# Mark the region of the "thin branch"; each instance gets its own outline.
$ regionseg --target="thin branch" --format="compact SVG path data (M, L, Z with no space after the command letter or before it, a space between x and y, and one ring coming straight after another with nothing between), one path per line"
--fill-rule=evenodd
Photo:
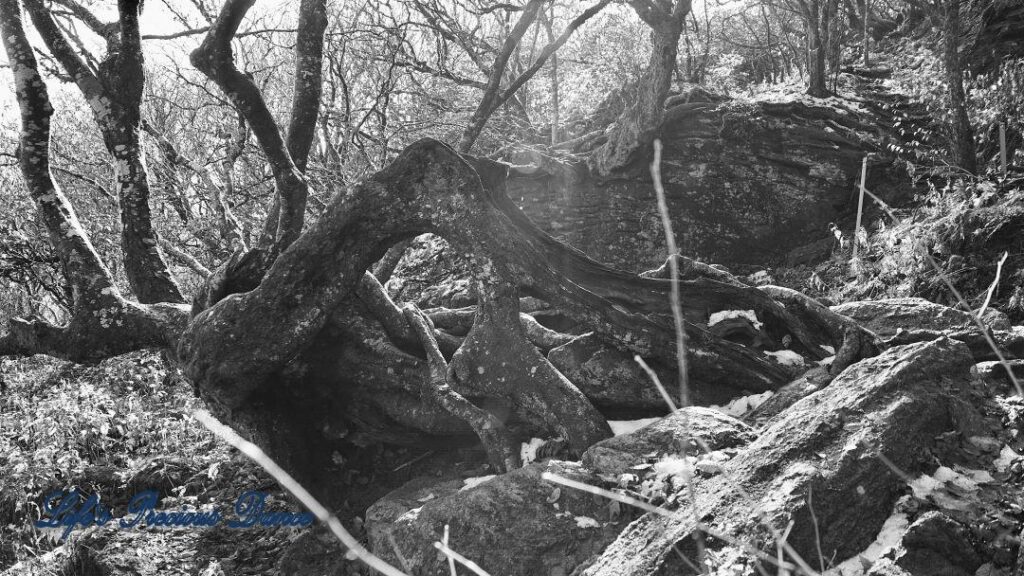
M531 0L524 8L520 17L506 38L491 67L483 95L466 128L461 137L457 148L459 152L465 153L469 152L490 116L497 107L495 103L499 97L500 83L505 73L508 62L516 48L529 28L537 17L540 9L547 0Z
M211 271L202 264L197 258L174 245L165 238L160 238L160 246L169 254L184 264L204 278L210 276Z

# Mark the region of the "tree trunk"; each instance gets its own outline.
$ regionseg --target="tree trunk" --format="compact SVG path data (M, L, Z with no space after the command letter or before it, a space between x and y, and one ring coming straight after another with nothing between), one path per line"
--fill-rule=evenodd
M122 226L121 242L126 274L133 292L141 303L184 302L184 296L170 272L160 250L160 240L153 226L149 199L150 193L148 177L144 162L144 153L139 140L138 125L134 127L124 126L125 141L107 147L115 159Z
M28 0L26 7L37 29L50 51L76 83L92 110L108 151L115 158L121 212L122 244L126 275L134 292L140 303L183 302L183 297L162 256L149 205L149 186L139 134L141 126L141 106L145 79L144 64L138 25L139 0L118 0L120 44L100 65L96 74L86 65L71 46L45 6L38 0Z
M863 42L862 46L863 56L863 65L866 67L870 66L870 59L869 44L870 40L869 33L869 16L870 0L863 0L862 24Z
M807 41L808 83L807 94L814 97L828 97L826 86L826 52L821 31L820 14L817 9L817 2L809 20L805 22L807 33Z
M963 68L959 52L960 34L960 0L947 0L944 22L944 55L950 112L952 116L951 129L951 151L953 164L972 174L977 174L977 161L973 131L966 111L966 98L963 83Z
M685 18L690 9L690 0L678 0L675 5L660 6L644 2L630 2L638 14L651 28L652 53L647 66L640 78L626 89L625 107L607 138L607 142L592 153L588 160L591 171L600 176L608 176L628 165L638 152L646 149L651 143L660 126L664 113L664 107L675 69L679 41Z

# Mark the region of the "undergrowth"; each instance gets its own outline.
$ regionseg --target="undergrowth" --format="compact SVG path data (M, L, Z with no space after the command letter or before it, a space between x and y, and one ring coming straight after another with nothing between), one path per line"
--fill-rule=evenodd
M961 178L942 188L933 185L918 198L919 206L913 209L895 210L898 222L883 214L866 223L861 232L860 262L855 272L851 262L851 247L838 244L830 259L812 269L797 272L799 288L812 295L834 303L856 300L915 296L951 306L958 304L938 272L929 261L929 257L937 262L946 276L976 310L981 306L996 275L997 265L1004 251L1009 253L991 302L1017 323L1024 319L1024 234L1024 189L1018 184L1008 186L986 179Z
M85 492L99 491L108 499L117 487L140 484L171 487L183 477L217 468L215 463L227 456L224 450L213 450L213 436L191 416L203 404L186 384L169 376L157 353L134 353L114 358L90 367L39 356L1 363L0 376L6 387L0 398L0 467L6 471L0 478L0 569L53 548L56 543L32 525L39 516L38 504L44 494L55 489L79 488Z

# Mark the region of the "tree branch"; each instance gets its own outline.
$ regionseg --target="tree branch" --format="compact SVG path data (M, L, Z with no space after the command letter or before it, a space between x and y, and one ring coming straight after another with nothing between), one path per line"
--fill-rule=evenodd
M528 4L523 8L522 13L503 43L502 47L496 56L490 70L483 94L480 101L460 139L457 149L463 153L468 153L482 131L485 124L498 105L496 103L499 97L500 83L505 73L508 61L526 33L537 17L540 9L548 0L530 0Z
M190 59L193 65L219 86L246 119L269 161L274 175L279 205L277 226L268 221L266 228L275 230L273 252L281 252L296 239L302 230L308 190L307 183L293 161L278 126L265 102L259 89L251 78L239 71L234 63L231 42L247 12L256 0L227 0L208 34L200 46L192 52Z
M578 28L608 5L611 0L600 0L599 2L579 15L565 28L558 38L546 45L531 66L511 82L494 104L494 110L501 106L541 69L550 57L562 47Z
M287 133L287 148L298 170L305 171L319 113L323 81L322 76L323 43L327 22L325 0L302 0L299 9L299 19L295 50L295 78L290 121Z

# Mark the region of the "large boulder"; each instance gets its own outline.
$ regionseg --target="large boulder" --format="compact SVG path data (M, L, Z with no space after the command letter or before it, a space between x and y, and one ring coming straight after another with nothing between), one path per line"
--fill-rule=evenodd
M627 523L607 501L542 480L541 475L548 472L577 481L596 484L601 480L577 463L549 460L491 478L438 483L419 481L395 491L376 503L367 511L366 526L371 551L398 566L406 565L413 576L449 574L446 557L433 546L443 539L446 524L450 527L450 547L496 576L566 576L579 565L599 553Z
M647 462L650 458L669 454L697 454L705 448L712 451L743 446L753 440L755 436L751 427L732 417L712 409L700 407L685 407L634 432L601 441L589 448L583 456L583 463L600 474L618 475L637 465Z
M799 555L816 565L819 557L842 561L857 554L873 542L900 494L906 490L904 478L932 465L928 450L937 435L977 418L963 398L971 386L973 359L963 343L943 339L895 348L849 367L827 387L808 396L767 422L759 437L722 466L723 472L694 485L695 502L689 503L685 489L669 500L668 510L679 510L671 517L650 513L633 522L584 573L590 576L646 576L652 574L687 574L696 557L691 537L697 527L690 511L696 508L707 528L722 536L708 540L717 558L732 558L741 574L755 572L750 552L730 542L746 542L773 558L777 550L775 534L787 533L786 543Z
M808 106L799 102L743 102L732 100L670 102L659 135L665 147L661 168L668 205L675 229L682 231L681 246L688 256L725 265L782 262L790 251L813 240L830 238L828 225L856 200L852 193L866 152L880 148L870 141L879 133L870 113L856 105ZM598 179L588 176L582 165L513 181L508 194L536 224L598 260L635 273L655 267L665 258L664 238L649 172L650 154L642 154L612 179ZM911 189L907 175L882 154L875 156L868 173L868 188L889 200Z

